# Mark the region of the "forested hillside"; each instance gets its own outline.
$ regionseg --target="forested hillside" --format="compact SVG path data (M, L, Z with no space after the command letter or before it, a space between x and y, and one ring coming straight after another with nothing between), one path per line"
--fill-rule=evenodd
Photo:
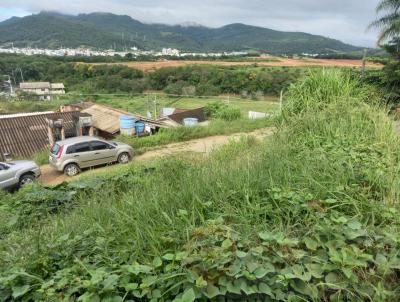
M15 17L0 23L0 45L10 45L12 41L15 46L26 47L42 47L57 48L62 46L67 47L77 47L82 46L106 49L111 47L119 49L129 48L134 46L145 49L159 49L165 47L172 47L187 51L222 51L255 50L276 54L324 53L347 52L360 50L360 48L346 44L334 39L298 32L284 32L258 27L241 24L232 24L218 28L210 28L202 26L174 26L159 24L145 24L126 16L122 16L106 13L81 14L77 16L63 15L55 13L42 12L38 14L20 18Z

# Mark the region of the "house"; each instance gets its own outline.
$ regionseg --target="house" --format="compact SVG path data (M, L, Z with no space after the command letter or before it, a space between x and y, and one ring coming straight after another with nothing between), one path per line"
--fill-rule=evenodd
M51 94L54 95L60 95L65 94L65 87L63 83L51 83L50 86L51 90Z
M38 96L40 100L51 100L52 96L55 95L60 95L65 94L65 88L63 83L38 82L22 82L24 83L20 83L20 88L19 86L20 91L22 91L29 94L36 95Z
M36 112L32 113L28 113L4 115L0 115L0 160L5 160L7 154L15 158L29 158L34 154L47 148L55 142L55 141L84 134L92 134L90 122L88 125L88 115L83 115L78 112L66 112L62 113L46 112Z
M103 137L107 139L113 138L120 133L120 116L135 116L137 120L143 122L145 125L145 132L148 134L152 134L156 132L161 128L168 128L168 126L162 123L152 119L147 118L139 114L133 114L129 112L122 110L99 104L88 102L82 102L80 103L72 104L60 107L61 111L68 109L69 110L75 110L84 113L88 114L92 117L92 121L95 135Z

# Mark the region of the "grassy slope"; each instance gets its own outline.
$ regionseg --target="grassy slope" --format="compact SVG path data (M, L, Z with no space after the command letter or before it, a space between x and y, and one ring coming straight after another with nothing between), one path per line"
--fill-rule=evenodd
M247 116L247 111L273 112L278 109L277 97L268 96L259 101L255 101L247 99L243 99L236 97L211 97L207 98L189 97L166 97L158 94L156 97L154 94L139 96L117 96L113 95L105 96L83 96L78 93L56 99L50 102L24 101L21 102L17 101L12 102L0 101L0 115L2 111L10 113L15 112L27 112L53 110L57 110L61 104L72 103L84 100L91 100L106 105L135 113L145 114L149 110L154 115L154 100L157 99L157 109L167 106L181 108L196 108L205 106L210 102L220 101L228 103L241 109L243 114Z
M163 300L190 301L199 298L222 296L239 299L270 299L274 301L303 300L397 301L400 295L398 279L400 260L397 252L399 248L400 145L392 124L383 110L374 104L369 90L360 89L355 82L340 72L331 70L313 74L306 80L291 88L277 135L272 140L260 145L251 140L229 145L216 152L207 161L194 157L156 161L150 167L134 166L130 173L88 180L58 188L57 192L37 187L3 198L1 226L2 241L0 253L2 275L0 293L6 296L56 299L66 294L84 301L97 301L101 298L122 301L122 297ZM58 214L45 214L57 210Z

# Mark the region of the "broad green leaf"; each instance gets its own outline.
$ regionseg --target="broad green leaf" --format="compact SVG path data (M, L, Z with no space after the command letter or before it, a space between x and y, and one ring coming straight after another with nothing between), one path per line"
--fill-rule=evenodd
M124 288L129 291L132 290L136 290L139 286L139 284L137 283L129 283L125 285Z
M245 265L247 266L249 272L252 273L261 265L255 262L249 262Z
M318 246L318 242L317 242L314 240L308 237L304 239L304 242L308 249L313 250L313 251L317 250Z
M324 270L323 269L322 264L307 264L305 265L308 270L308 271L314 278L318 278L319 279L323 277Z
M97 294L93 293L85 292L87 293L85 293L79 297L77 301L82 302L100 302L100 298Z
M207 285L207 280L206 282L202 276L201 276L197 278L196 281L196 286L200 288L206 287Z
M269 240L273 239L273 237L271 233L267 232L261 232L258 234L261 240L262 239L264 241L271 241Z
M113 290L117 284L119 277L118 275L110 275L102 282L103 286L103 289L107 291L108 290Z
M351 221L347 224L349 228L351 228L353 230L357 230L361 229L362 225L359 221L353 220Z
M152 263L155 268L157 268L161 266L162 264L162 259L159 257L157 257L153 259L153 263Z
M238 251L237 249L236 254L238 258L243 258L247 256L247 253L239 250Z
M298 292L309 297L310 297L315 300L318 298L318 290L315 285L306 283L305 281L297 279L290 281L290 284L294 290L295 289Z
M227 239L223 241L221 246L223 249L227 249L231 247L233 244L233 242L229 239Z
M166 260L171 261L175 259L175 255L171 253L166 253L168 254L165 254L162 258Z
M227 285L227 291L231 293L238 294L238 295L242 293L241 292L240 284L236 283L228 282Z
M191 302L195 301L196 297L194 290L191 288L189 289L187 289L183 294L181 298L181 301L184 302Z
M30 287L29 285L25 285L21 286L16 286L12 287L12 294L13 298L17 298L21 297L29 291Z
M123 300L123 298L117 295L112 295L114 296L110 296L102 299L101 302L122 302Z
M207 286L206 290L206 294L209 299L211 299L219 295L220 295L220 293L219 289L215 286L213 284L209 283Z
M326 283L332 284L336 284L340 282L340 278L338 274L333 272L331 272L327 275L326 275L325 279Z
M258 287L259 288L259 292L263 294L266 294L272 297L273 295L272 296L272 291L270 287L265 283L260 283Z
M263 267L258 267L253 273L256 277L256 278L260 279L267 275L268 271Z

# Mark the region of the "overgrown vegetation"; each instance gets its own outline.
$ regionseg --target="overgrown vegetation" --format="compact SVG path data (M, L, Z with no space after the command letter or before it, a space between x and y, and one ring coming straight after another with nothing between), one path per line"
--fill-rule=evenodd
M378 103L372 90L351 79L347 73L335 70L316 71L289 89L282 118L277 123L277 135L261 145L250 139L228 145L213 153L207 160L195 157L165 159L147 166L135 165L123 175L94 178L53 188L31 187L12 195L1 195L0 294L3 300L94 301L126 301L130 300L155 301L235 300L306 301L398 301L400 296L399 276L400 272L400 222L398 206L400 194L400 142L385 111Z
M216 119L211 120L207 126L185 127L181 127L169 129L161 129L156 135L138 138L120 135L116 140L130 144L135 150L135 154L140 154L146 151L146 149L163 145L191 140L206 137L218 135L226 135L236 133L247 133L252 131L270 126L273 124L273 120L263 119L258 120L240 119L239 115L239 119L229 120Z
M90 93L100 94L105 93L140 93L147 89L152 90L162 90L169 94L190 95L218 95L222 93L231 93L242 94L247 97L251 96L256 99L264 94L277 94L302 74L302 70L295 68L259 68L254 66L244 67L198 66L188 66L176 68L165 68L151 73L147 73L122 65L95 65L72 62L64 62L59 59L41 56L32 56L8 55L2 54L0 58L0 68L1 74L11 75L14 83L19 84L22 80L29 81L40 81L63 82L69 92Z
M380 33L378 43L381 47L384 50L391 56L392 60L388 61L385 66L383 75L378 83L383 87L386 94L388 94L388 101L398 107L400 103L400 25L400 0L380 0L376 10L378 14L378 18L370 25L370 27L379 29Z

